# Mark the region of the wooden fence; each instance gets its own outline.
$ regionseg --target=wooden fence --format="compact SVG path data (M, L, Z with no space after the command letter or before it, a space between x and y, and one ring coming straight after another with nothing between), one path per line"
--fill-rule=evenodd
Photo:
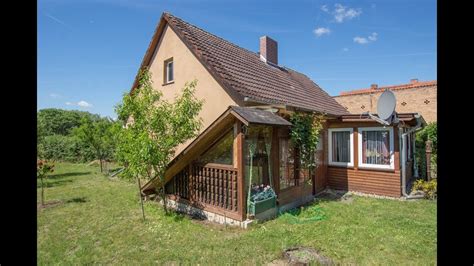
M169 185L171 186L168 191L181 198L194 202L201 203L229 211L236 212L238 211L238 206L237 173L237 169L230 166L211 164L205 165L193 165L186 167L174 177L172 182Z

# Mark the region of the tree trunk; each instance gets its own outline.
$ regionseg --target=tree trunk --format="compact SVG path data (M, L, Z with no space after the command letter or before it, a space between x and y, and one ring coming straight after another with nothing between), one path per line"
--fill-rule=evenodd
M166 215L167 214L168 214L167 204L166 197L165 185L163 181L164 181L164 178L160 178L161 180L161 194L160 192L163 202L163 207Z
M41 179L41 205L44 206L44 190L43 177L39 178Z
M139 198L140 200L142 213L143 219L145 222L145 217L144 206L142 197L141 192L141 186L140 182L139 177L137 177L138 193Z

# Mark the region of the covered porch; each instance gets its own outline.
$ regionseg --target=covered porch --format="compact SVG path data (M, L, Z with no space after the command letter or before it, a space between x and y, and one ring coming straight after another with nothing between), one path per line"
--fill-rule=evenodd
M249 196L252 187L261 186L269 186L276 194L276 207L273 214L279 209L292 208L312 198L315 189L314 174L310 177L308 171L302 171L299 166L297 149L292 145L289 134L291 123L281 114L277 114L277 109L269 110L263 110L255 108L231 106L209 127L203 132L184 150L175 159L170 165L166 173L166 190L168 197L176 207L191 209L195 212L200 209L204 215L211 214L241 222L250 219L257 218L248 213ZM153 192L155 183L150 182L143 187L144 194L149 194Z

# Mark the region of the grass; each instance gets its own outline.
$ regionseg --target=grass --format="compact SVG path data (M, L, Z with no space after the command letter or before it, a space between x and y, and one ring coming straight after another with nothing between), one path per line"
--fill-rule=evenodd
M165 216L160 207L155 203L149 202L145 204L147 219L144 223L141 219L136 184L120 180L114 180L100 174L97 166L89 166L78 164L59 163L47 182L46 201L61 200L61 204L38 211L38 265L61 264L154 264L159 263L182 264L264 264L280 258L284 249L296 246L314 247L324 255L341 264L383 264L396 265L400 264L427 265L436 264L436 203L432 201L403 201L358 197L348 204L338 201L320 201L294 214L300 217L309 217L322 211L324 219L303 223L294 223L295 218L288 213L274 220L256 225L248 230L198 222L181 215ZM38 203L40 191L38 186Z

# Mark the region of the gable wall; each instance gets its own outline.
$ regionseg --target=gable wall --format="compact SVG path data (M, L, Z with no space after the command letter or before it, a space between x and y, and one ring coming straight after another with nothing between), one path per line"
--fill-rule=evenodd
M429 87L424 87L408 89L392 90L395 95L397 100L396 111L400 113L419 113L422 115L426 122L433 122L437 121L437 86L433 86ZM373 113L377 113L377 102L383 90L378 91L380 92L362 94L339 96L335 96L334 99L351 113L358 114L369 111ZM425 103L426 99L430 102ZM405 102L405 106L401 104Z
M203 121L203 126L200 132L204 131L213 121L227 109L229 105L237 105L212 76L180 39L170 27L166 26L160 41L150 63L150 71L152 74L153 87L159 90L163 93L163 98L172 101L177 93L179 93L186 83L196 79L198 80L195 95L199 99L205 99L200 115ZM164 67L164 61L173 57L174 65L174 84L164 85L163 75ZM194 140L192 139L177 147L176 155L179 153Z

